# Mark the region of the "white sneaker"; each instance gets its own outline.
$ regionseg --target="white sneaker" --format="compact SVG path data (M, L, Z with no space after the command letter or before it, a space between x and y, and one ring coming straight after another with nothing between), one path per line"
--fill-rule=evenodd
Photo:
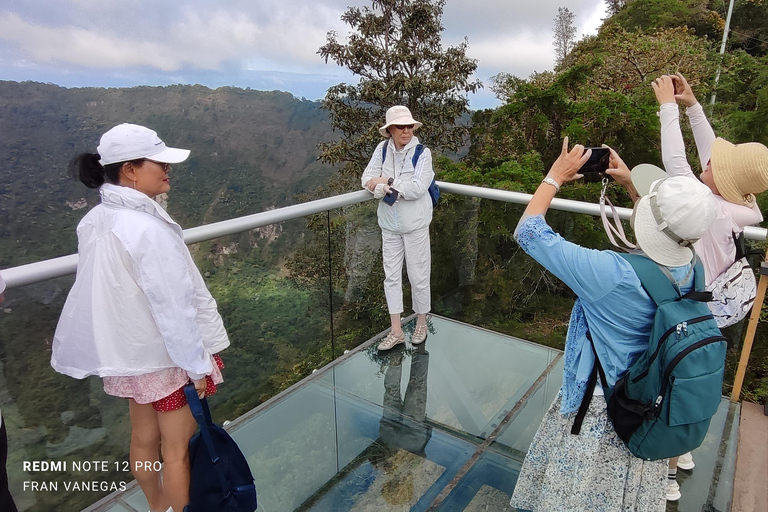
M391 349L395 346L401 343L405 343L405 334L402 332L398 335L390 331L384 340L380 343L378 347L378 351L386 351Z
M677 467L684 470L692 470L695 466L692 456L693 453L689 452L680 456L679 457L677 463Z
M428 330L426 325L417 325L415 328L411 338L411 342L414 346L422 343L426 340L427 336Z
M673 480L668 483L666 491L666 501L676 501L680 499L681 495L679 485L676 481L677 480Z

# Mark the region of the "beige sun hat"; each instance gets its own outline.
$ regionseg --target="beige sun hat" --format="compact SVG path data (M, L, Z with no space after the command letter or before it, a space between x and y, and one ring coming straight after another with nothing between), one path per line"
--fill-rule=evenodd
M651 185L649 193L641 198L636 204L633 216L633 227L639 248L650 258L661 265L672 267L685 265L691 262L693 257L692 246L712 224L716 215L716 203L711 190L699 181L686 176L680 176L657 180Z
M755 195L768 189L768 149L765 145L755 142L740 144L736 145L718 137L712 145L711 164L712 174L719 193L729 202L750 207L755 204Z
M390 135L386 128L392 125L414 125L414 131L423 125L421 123L415 120L414 120L409 109L406 106L398 105L388 109L386 113L386 124L379 128L381 135L388 138Z

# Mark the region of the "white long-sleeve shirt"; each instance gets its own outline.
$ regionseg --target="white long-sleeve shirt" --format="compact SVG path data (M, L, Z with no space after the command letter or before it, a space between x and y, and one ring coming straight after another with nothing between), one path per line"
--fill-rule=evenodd
M93 375L106 376L134 376L174 367L183 368L193 380L212 373L211 355L229 346L229 340L215 302L207 288L184 242L182 230L157 203L144 194L126 187L104 184L100 190L102 202L84 217L77 227L79 259L76 280L65 303L54 337L51 364L56 371L77 378Z
M380 201L377 212L379 227L397 233L409 233L429 226L432 219L432 205L431 198L427 192L434 177L431 152L425 146L414 168L412 159L419 141L414 135L407 145L400 150L396 150L391 137L380 143L375 150L372 157L361 178L361 184L367 191L367 184L373 177L393 177L392 187L399 192L398 200L392 205ZM382 153L385 143L387 146L386 160L382 163Z
M719 194L715 194L717 210L715 220L710 228L693 247L701 259L705 270L707 286L735 261L736 250L731 233L740 234L744 227L762 222L763 218L757 205L751 208L729 202ZM679 122L679 111L676 103L664 103L660 107L662 159L666 172L671 176L687 176L693 179L697 179L687 160L684 143ZM686 110L690 122L698 152L701 168L705 169L710 159L712 146L716 137L699 103Z

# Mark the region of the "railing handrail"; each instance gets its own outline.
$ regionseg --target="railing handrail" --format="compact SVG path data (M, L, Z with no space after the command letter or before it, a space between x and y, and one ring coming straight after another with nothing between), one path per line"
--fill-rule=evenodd
M369 192L362 190L330 197L200 226L184 230L184 239L188 245L276 223L303 217L331 209L352 205L372 199ZM0 274L10 289L76 273L78 254L64 256L0 270ZM531 200L532 194L438 181L442 192L526 205ZM550 207L560 210L597 216L601 214L599 204L555 198ZM744 229L746 238L756 240L765 240L768 233L767 229L750 226ZM627 208L617 208L621 218L626 220L630 217L632 210Z

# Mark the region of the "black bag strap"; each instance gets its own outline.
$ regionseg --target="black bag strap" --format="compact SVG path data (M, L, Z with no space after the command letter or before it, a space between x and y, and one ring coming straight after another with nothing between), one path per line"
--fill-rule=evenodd
M597 376L599 372L602 386L605 386L607 382L604 371L600 363L590 332L587 331L586 336L589 341L595 358L595 362L586 388L584 397L575 417L571 432L572 435L579 435L582 424L587 412L592 399L597 381Z
M209 456L219 478L222 491L227 495L230 493L228 482L222 468L217 464L220 459L215 448L210 432L209 426L213 426L210 411L207 400L203 397L202 401L198 396L194 384L189 383L184 386L184 392L191 411L200 429L200 433L208 452Z
M738 235L734 232L732 232L732 236L736 250L735 262L741 259L746 256L745 237L743 230Z

